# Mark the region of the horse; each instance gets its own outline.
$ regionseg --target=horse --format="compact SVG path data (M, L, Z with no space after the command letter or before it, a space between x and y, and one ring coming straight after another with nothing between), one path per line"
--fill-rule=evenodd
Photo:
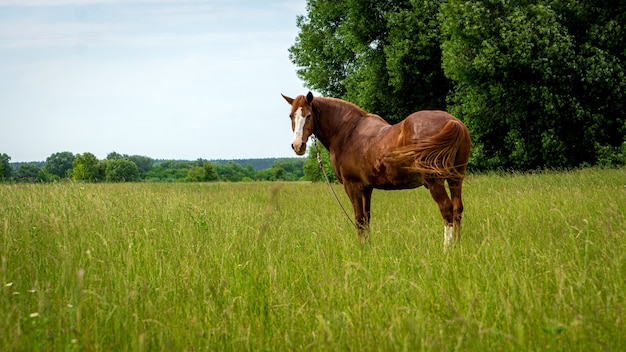
M308 138L313 134L329 152L333 169L351 202L354 210L355 225L360 242L368 242L370 233L370 206L373 189L394 190L415 188L425 186L438 206L444 222L444 248L459 241L463 209L462 186L470 153L471 140L467 127L458 119L445 111L425 110L413 113L400 122L392 125L379 116L365 111L357 105L335 98L315 96L310 92L293 98L280 94L291 106L290 116L293 134L292 148L297 155L305 155ZM445 182L447 182L450 194L446 191Z

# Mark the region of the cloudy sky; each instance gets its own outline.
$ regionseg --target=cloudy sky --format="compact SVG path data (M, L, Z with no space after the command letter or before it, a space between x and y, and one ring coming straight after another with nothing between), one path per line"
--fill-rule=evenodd
M13 161L42 161L55 152L92 153L102 160L110 152L167 159L220 159L277 157L292 156L289 108L279 93L293 96L307 92L297 77L287 51L297 37L296 16L305 13L306 0L134 0L0 0L0 153L7 153Z

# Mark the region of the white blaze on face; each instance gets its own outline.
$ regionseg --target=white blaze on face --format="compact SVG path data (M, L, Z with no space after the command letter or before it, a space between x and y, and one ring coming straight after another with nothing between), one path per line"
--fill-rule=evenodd
M292 143L293 148L297 151L300 150L301 146L303 142L303 131L306 121L306 117L302 116L302 109L301 107L296 110L294 118L294 139Z

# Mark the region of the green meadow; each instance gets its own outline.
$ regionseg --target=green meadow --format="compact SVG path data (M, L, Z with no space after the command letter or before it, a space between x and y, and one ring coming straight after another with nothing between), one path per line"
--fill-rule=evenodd
M334 350L375 351L476 351L579 350L626 351L626 169L586 169L568 172L549 172L526 175L507 174L470 175L464 187L465 213L461 242L444 254L442 219L427 190L374 191L371 242L363 247L325 184L300 182L270 183L244 183L0 184L0 351L180 351L215 350L250 351ZM346 207L350 205L340 185L334 186Z

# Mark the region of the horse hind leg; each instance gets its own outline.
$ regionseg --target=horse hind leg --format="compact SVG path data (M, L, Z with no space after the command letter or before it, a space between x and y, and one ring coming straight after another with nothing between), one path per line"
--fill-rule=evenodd
M455 242L459 241L460 237L460 232L461 224L463 213L462 188L462 180L448 180L448 184L450 189L451 201L453 205L453 217L454 239Z
M443 180L437 180L431 179L427 180L428 186L431 196L438 205L444 222L444 250L448 248L453 242L455 237L454 214L454 206L445 188Z
M460 235L461 223L463 215L462 186L465 175L470 153L470 147L471 143L469 134L465 134L465 142L461 142L457 151L454 161L455 169L457 177L454 177L447 180L450 191L451 200L453 205L453 216L454 238L455 242L460 240Z

